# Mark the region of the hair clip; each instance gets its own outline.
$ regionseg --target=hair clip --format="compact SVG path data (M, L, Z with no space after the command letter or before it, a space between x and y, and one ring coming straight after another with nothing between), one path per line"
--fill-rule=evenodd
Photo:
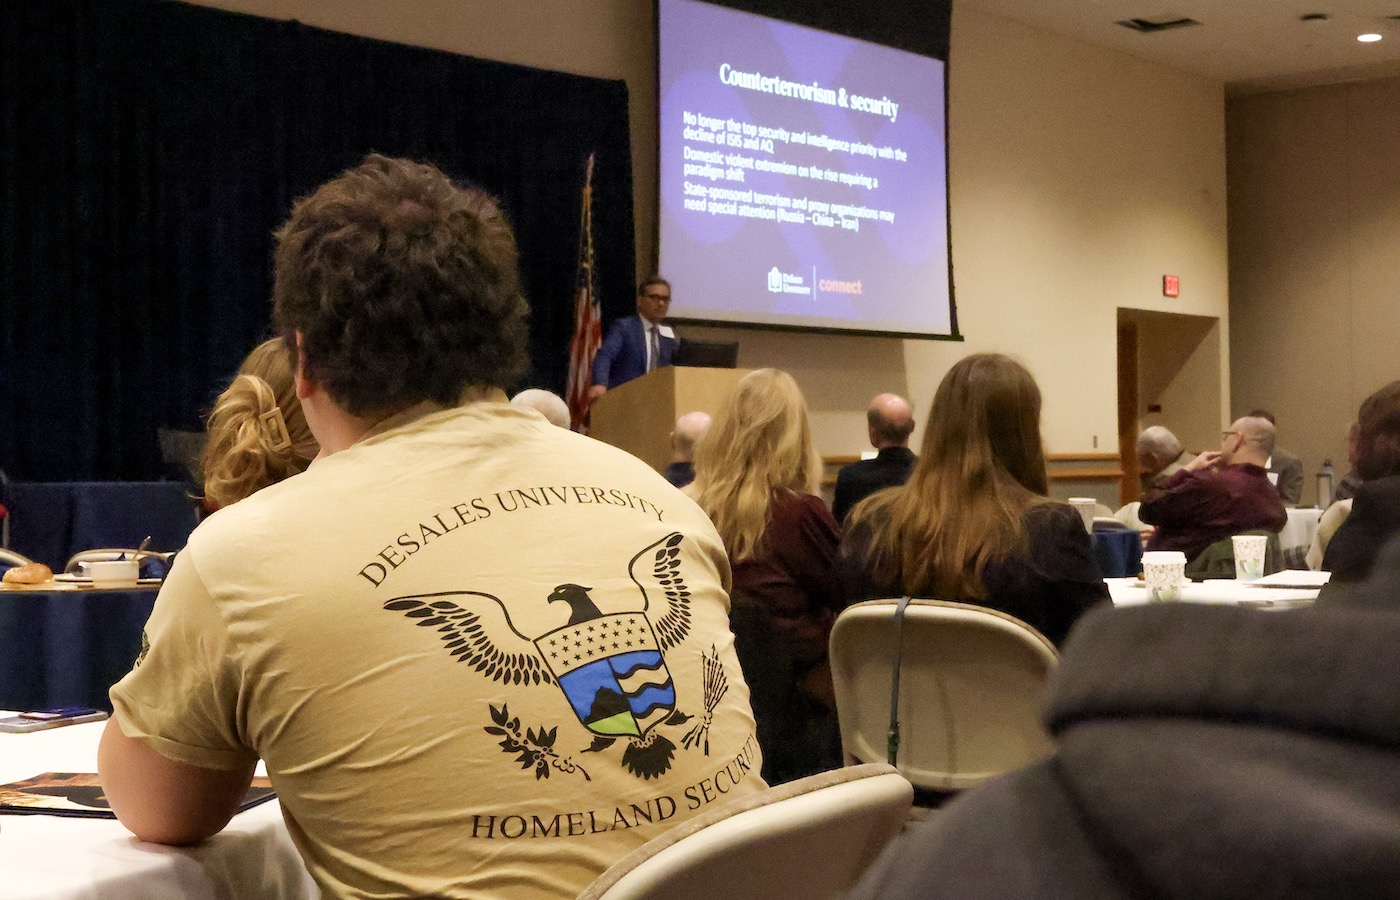
M292 443L284 418L279 407L274 406L270 411L261 414L257 416L272 439L270 449L276 451L284 450L291 447Z

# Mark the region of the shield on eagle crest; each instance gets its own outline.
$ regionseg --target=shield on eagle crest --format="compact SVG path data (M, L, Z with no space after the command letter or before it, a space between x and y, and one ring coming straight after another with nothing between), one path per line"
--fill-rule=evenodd
M535 645L566 696L577 718L590 732L606 737L641 737L675 710L675 689L657 638L644 612L606 615L547 633L536 639Z

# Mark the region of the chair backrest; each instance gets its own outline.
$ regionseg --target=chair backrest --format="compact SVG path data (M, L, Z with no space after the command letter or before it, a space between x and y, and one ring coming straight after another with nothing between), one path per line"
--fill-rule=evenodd
M804 778L723 804L655 838L610 867L580 895L579 900L713 900L771 900L783 897L844 898L864 871L908 820L914 789L893 767L882 764L846 768Z
M0 563L7 567L11 567L27 565L33 561L22 555L0 547Z
M161 456L167 475L190 483L202 488L203 480L201 460L208 438L207 431L187 431L169 428L157 427L157 435Z
M1233 542L1232 537L1226 537L1209 545L1195 557L1188 561L1184 571L1186 576L1194 580L1217 579L1232 579L1236 576ZM1263 573L1267 575L1282 571L1286 566L1279 532L1256 529L1240 533L1252 535L1262 535L1267 536Z
M1054 747L1039 715L1039 695L1059 659L1053 644L1032 627L1004 613L969 604L915 599L907 607L901 627L896 621L897 600L876 600L855 604L840 614L831 633L830 658L844 755L848 764L887 760L892 684L898 642L902 643L898 713L901 733L895 765L916 787L938 791L962 790L1048 755Z

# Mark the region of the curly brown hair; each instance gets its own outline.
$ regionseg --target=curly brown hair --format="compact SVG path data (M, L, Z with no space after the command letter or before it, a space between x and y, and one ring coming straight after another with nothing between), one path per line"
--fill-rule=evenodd
M289 219L276 234L274 320L280 334L294 350L298 333L306 373L349 413L360 416L393 412L427 399L451 406L471 384L506 388L519 378L527 366L527 305L520 282L516 239L494 200L480 189L459 187L434 166L374 154L295 204Z

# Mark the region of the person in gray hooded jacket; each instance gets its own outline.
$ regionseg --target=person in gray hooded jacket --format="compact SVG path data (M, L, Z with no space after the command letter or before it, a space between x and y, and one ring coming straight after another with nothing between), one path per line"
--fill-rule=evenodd
M1187 604L1162 604L1096 611L1083 618L1072 634L1048 697L1047 722L1059 745L1054 756L969 791L890 847L853 892L853 898L1175 898L1395 898L1400 896L1400 673L1392 660L1400 634L1400 614L1340 597L1311 609L1280 612ZM1377 567L1377 578L1400 579L1400 552L1393 566Z

